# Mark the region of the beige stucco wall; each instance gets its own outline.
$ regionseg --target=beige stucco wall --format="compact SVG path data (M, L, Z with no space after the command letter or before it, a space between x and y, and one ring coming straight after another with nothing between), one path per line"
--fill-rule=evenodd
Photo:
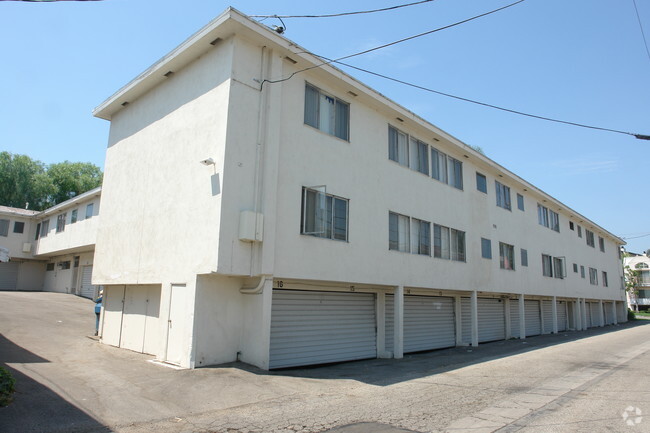
M32 218L24 217L9 213L0 213L0 219L4 219L9 220L8 232L7 236L0 236L0 246L8 249L11 258L22 259L27 259L32 258L32 253L34 250L35 223ZM23 233L14 233L14 227L16 222L23 222L24 226ZM25 243L30 243L30 250L27 252L23 252L23 247Z
M95 284L124 284L157 283L167 280L187 280L189 275L216 270L220 221L221 187L228 103L231 41L223 41L212 50L115 115L112 120L106 160L102 199L102 216L97 236ZM198 162L209 158L215 159L215 166L205 166Z

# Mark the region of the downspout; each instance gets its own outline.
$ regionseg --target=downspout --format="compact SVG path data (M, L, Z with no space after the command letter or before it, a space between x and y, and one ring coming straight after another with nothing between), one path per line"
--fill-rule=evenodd
M242 286L239 290L241 294L253 294L251 295L261 294L263 291L265 281L269 278L272 278L272 275L266 274L262 274L261 276L260 274L260 279L256 287L248 288Z
M254 169L254 206L253 208L255 216L255 240L258 236L257 230L258 224L258 217L261 206L263 181L263 153L266 136L266 122L265 105L266 101L264 88L260 87L258 112L256 152L256 157ZM255 257L259 255L260 248L258 242L251 242L249 276L254 277ZM261 55L260 82L263 82L266 74L267 50L266 46L263 45ZM261 271L261 263L259 263L260 269Z

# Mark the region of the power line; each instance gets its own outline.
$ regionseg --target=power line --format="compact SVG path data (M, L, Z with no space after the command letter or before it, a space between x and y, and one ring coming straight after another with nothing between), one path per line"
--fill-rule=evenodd
M648 56L648 57L650 61L650 49L648 48L648 44L646 38L643 27L640 17L636 2L636 0L633 0L633 2L637 17L642 36L645 46L646 52Z
M257 18L326 18L346 16L352 15L367 14L371 13L387 11L417 5L434 1L435 0L422 0L416 2L404 4L394 6L371 10L366 10L350 12L338 13L333 14L313 15L250 15L250 17Z
M624 240L629 240L641 238L650 236L650 233L646 233L646 234L636 236L622 237L620 238Z
M332 60L328 60L327 58L309 52L305 52L314 55L322 59L326 59L326 61L294 72L285 78L274 80L263 79L261 86L266 82L273 84L289 80L298 74L306 71L324 66L331 63L365 54L404 42L428 35L437 32L451 28L468 22L500 11L512 7L526 0L519 0L515 2L479 15L438 28L415 35L362 51Z
M502 107L439 91L375 72L358 67L336 60L330 61L362 72L382 78L418 89L443 96L495 109L506 112L547 121L585 128L623 134L633 136L638 139L650 140L650 135L640 134L602 127L584 124L532 114L512 109Z

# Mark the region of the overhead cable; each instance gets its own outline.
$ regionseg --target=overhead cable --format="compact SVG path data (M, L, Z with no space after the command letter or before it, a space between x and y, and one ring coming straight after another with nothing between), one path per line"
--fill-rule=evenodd
M602 127L584 124L532 114L512 109L502 107L470 99L439 91L419 85L388 76L382 74L358 67L336 60L332 60L332 62L372 75L415 88L432 93L467 102L515 114L547 121L585 128L623 134L633 136L638 139L646 140L650 140L650 135L640 134Z
M250 17L255 18L322 18L326 18L346 16L352 15L367 14L371 13L387 11L417 5L434 1L435 0L422 0L416 2L398 5L394 6L371 10L366 10L350 12L339 13L318 15L250 15Z
M636 14L641 32L642 36L645 46L646 52L648 56L648 57L650 61L650 52L644 31L642 23L640 17L636 2L636 0L633 0L634 8L635 8Z
M379 46L331 60L327 60L323 62L294 72L287 77L281 79L273 80L264 79L261 83L261 87L266 82L273 84L286 81L298 74L309 70L322 67L331 63L365 54L404 42L428 35L437 32L451 28L468 22L500 11L509 8L525 1L526 0L519 0L510 4L470 18L448 25L405 38ZM316 56L325 59L327 58L324 57L316 55ZM306 52L313 55L315 55L312 52Z

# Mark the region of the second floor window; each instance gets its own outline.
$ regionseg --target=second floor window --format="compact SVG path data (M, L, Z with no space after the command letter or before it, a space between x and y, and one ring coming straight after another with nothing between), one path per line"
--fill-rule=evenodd
M511 270L515 270L514 261L514 246L500 242L499 244L500 258L500 268L502 269Z
M314 189L307 188L303 188L302 203L301 233L306 235L337 240L348 241L348 200L343 198L324 193Z
M57 220L56 233L64 232L66 220L67 215L68 214L64 213L57 216Z
M466 260L465 245L465 232L451 228L435 224L434 225L434 257L439 258L463 262Z
M594 268L589 268L589 280L591 285L598 285L598 277L597 270Z
M49 231L49 220L44 220L43 222L42 220L41 226L40 237L46 237Z
M497 206L501 207L508 210L511 210L511 205L510 188L504 185L497 181L495 181L496 198L496 202Z
M349 141L349 104L333 96L328 94L309 84L306 83L305 98L304 123L320 130L328 134L335 136L344 140Z
M0 219L0 236L7 237L8 235L9 230L10 220L6 219Z
M88 219L92 217L93 215L94 207L94 203L91 203L86 206L86 211L85 218Z
M77 222L78 214L78 209L75 209L71 211L71 219L70 223L73 224Z

